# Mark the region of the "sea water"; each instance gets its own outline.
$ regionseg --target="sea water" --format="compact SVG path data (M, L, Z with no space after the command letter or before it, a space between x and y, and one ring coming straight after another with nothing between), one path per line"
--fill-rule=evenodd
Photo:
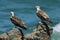
M24 34L31 33L34 28L36 28L37 24L40 20L37 16L36 14L36 10L35 6L39 5L43 11L44 11L48 14L50 18L53 22L54 23L50 24L51 28L52 26L54 30L53 31L52 36L52 40L60 40L60 0L0 0L0 34L3 33L10 31L13 27L14 29L14 25L11 23L10 18L10 11L13 10L15 14L15 16L21 19L22 19L22 20L25 24L25 26L26 24L29 29L30 30L23 30L23 32Z

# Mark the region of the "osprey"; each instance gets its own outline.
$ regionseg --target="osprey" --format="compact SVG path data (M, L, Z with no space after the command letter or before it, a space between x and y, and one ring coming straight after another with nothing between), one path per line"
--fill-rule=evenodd
M43 21L39 22L38 25L40 25L42 29L46 32L47 32L47 33L50 37L50 33L48 25Z
M27 27L23 22L22 20L14 16L14 12L12 11L11 10L11 14L10 18L11 22L16 26L14 27L18 26L24 29L27 29Z
M41 10L39 6L36 6L37 12L38 13L36 13L39 18L41 18L41 20L44 20L50 22L48 23L52 23L52 22L49 17L45 12Z

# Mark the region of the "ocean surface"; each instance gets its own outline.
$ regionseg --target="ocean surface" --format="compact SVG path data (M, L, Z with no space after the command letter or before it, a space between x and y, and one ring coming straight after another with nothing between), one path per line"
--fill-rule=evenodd
M55 40L60 40L60 0L0 0L0 34L3 33L10 31L13 27L14 29L14 25L11 23L10 18L10 11L13 10L15 14L15 16L23 20L23 21L27 26L29 29L28 31L24 30L23 31L24 34L31 33L34 28L35 28L37 24L40 20L36 15L36 10L35 6L39 5L43 11L44 11L48 14L50 18L53 22L53 24L48 25L52 27L53 27L54 31L53 29L52 38L50 39Z

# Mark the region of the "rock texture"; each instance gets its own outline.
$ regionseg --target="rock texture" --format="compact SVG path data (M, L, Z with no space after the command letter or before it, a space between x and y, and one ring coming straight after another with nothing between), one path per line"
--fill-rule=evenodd
M22 37L20 30L16 29L18 28L13 28L12 30L7 33L4 33L0 35L0 39L5 40L20 40Z
M42 26L38 26L38 27L34 29L32 33L24 35L24 38L22 39L22 35L20 30L16 28L14 28L7 33L4 33L0 35L0 40L51 40L50 38L52 37L49 37L45 31L42 31L44 30L40 27ZM52 34L53 28L50 28L50 34Z
M31 40L29 39L34 40L52 40L49 38L52 38L48 36L46 32L44 32L44 30L40 27L42 26L38 26L38 28L34 29L32 33L26 35L25 38L27 40ZM52 34L53 30L53 28L50 28L50 34Z

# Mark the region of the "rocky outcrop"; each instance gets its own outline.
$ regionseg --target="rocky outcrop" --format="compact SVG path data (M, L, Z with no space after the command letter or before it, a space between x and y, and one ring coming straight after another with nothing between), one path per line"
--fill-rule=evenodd
M26 35L25 38L27 40L52 40L49 38L52 38L48 36L46 32L44 32L44 31L41 27L40 25L38 28L34 29L32 33ZM50 30L50 34L52 34L53 28L49 28Z
M24 35L24 40L50 40L50 38L44 30L43 32L43 30L39 25L38 28L35 28L32 33ZM22 35L19 29L15 28L12 29L12 30L7 33L4 33L0 35L0 40L23 40L22 37ZM52 35L53 28L50 28L50 32Z
M13 28L12 30L7 33L4 33L0 35L0 39L3 40L18 40L19 39L20 40L22 37L21 33L17 28Z

